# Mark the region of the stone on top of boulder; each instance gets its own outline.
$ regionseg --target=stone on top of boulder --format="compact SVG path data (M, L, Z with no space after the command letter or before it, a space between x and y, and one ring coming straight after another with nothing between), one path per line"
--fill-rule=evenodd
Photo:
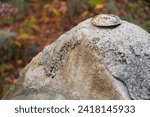
M37 55L33 59L22 71L18 80L14 86L7 92L3 99L67 99L114 99L118 100L123 99L139 99L143 100L146 99L150 99L150 34L139 27L131 23L122 20L120 25L109 27L98 27L92 24L91 18L82 22L76 26L72 29L61 36L53 43L44 48L44 50Z

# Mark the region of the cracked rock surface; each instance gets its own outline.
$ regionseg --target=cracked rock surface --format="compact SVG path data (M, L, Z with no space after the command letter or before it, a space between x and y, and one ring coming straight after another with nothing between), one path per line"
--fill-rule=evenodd
M150 99L150 34L139 27L126 21L122 21L121 25L114 27L97 27L91 24L91 18L82 22L78 25L58 38L54 43L44 48L44 50L35 57L33 59L22 71L18 80L14 86L10 89L3 99L119 99L134 99L146 100Z

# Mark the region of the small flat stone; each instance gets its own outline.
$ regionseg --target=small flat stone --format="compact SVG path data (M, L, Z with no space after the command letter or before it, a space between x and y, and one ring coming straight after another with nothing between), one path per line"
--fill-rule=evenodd
M118 16L111 14L101 14L99 15L98 15L94 17L93 18L91 21L93 25L101 27L103 27L116 26L121 24L121 20Z

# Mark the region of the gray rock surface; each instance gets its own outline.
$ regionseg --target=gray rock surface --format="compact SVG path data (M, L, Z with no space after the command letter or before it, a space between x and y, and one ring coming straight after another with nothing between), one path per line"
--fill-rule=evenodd
M54 43L44 48L44 50L40 53L23 69L17 82L8 92L3 99L150 99L150 34L145 31L139 27L126 21L122 21L121 25L114 27L97 27L91 24L91 19L88 19L78 25L58 38Z

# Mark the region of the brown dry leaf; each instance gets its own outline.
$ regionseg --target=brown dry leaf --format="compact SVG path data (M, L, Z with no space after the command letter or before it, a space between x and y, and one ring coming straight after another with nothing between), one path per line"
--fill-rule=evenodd
M39 26L37 25L33 25L32 27L34 30L39 32L41 30Z
M39 7L39 0L34 0L33 3L33 7L36 9L40 8Z
M47 17L48 15L49 14L45 11L42 11L41 15L43 16L41 17Z
M88 11L84 11L81 15L81 17L85 17L88 16L89 12Z
M17 39L22 39L35 40L37 38L33 35L32 35L25 33L21 33L23 34L18 35Z
M50 11L51 9L51 5L50 4L46 4L43 6L43 10L47 10Z
M20 65L24 62L22 60L18 60L15 62L19 65Z
M14 44L19 47L21 47L23 45L19 42L17 41L16 40Z
M48 17L43 17L39 20L40 24L41 22L44 23L48 23L50 20L50 18Z
M61 2L60 5L59 12L60 12L64 15L67 13L68 9L66 2Z
M54 21L58 23L61 21L61 17L57 16L55 18L54 16Z
M60 12L54 7L51 8L53 9L51 9L54 14L54 15L59 16L61 16Z
M51 5L49 4L45 4L43 7L43 9L41 13L42 15L42 17L48 17L48 12L51 12Z
M14 78L10 76L6 78L6 82L10 84L14 84L15 82Z

